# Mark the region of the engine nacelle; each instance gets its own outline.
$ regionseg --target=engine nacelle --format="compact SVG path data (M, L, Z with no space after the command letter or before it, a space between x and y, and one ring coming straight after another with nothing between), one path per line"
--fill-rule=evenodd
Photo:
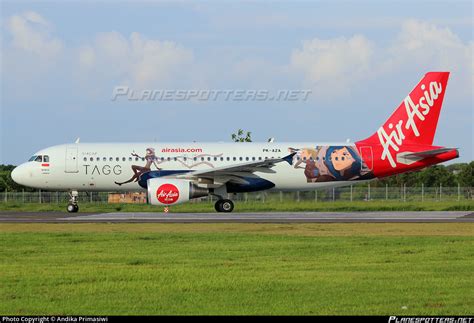
M179 179L155 178L151 178L147 180L148 196L148 202L153 205L173 205L186 202L193 198L203 197L208 195L209 191L207 188L202 188L195 185L192 181Z

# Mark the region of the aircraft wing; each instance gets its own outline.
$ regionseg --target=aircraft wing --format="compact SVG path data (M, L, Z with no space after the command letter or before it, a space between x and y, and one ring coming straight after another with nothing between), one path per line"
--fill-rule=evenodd
M296 153L293 153L282 158L275 158L249 162L214 168L190 172L176 176L176 178L189 179L193 179L199 182L203 179L215 180L221 185L226 182L230 181L243 184L248 184L242 177L251 176L255 172L275 173L276 172L270 168L274 167L277 163L284 162L288 162L291 166L293 157Z

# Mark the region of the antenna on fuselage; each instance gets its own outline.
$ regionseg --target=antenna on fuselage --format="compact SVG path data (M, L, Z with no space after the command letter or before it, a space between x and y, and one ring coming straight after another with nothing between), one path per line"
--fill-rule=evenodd
M78 137L75 142L75 144L81 143L80 142L80 137Z
M273 137L272 137L268 139L267 142L272 143L273 143L275 138Z

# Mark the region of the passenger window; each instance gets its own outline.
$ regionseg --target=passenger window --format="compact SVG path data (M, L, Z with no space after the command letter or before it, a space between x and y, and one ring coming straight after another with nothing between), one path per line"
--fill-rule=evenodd
M103 161L106 162L107 160L107 158L105 157L103 157Z
M239 161L242 161L244 159L241 157L239 157Z
M91 163L94 159L93 157L90 157L90 158Z
M113 161L113 157L110 157L109 160L111 163Z
M192 158L195 160L193 161L197 161L197 157Z
M259 155L258 160L261 161L262 159L261 155L260 157Z
M122 161L125 162L126 160L125 156L124 158L123 156Z
M211 157L208 157L207 160L210 161L211 161Z
M87 157L84 157L83 160L86 161L87 161Z
M230 157L227 157L226 160L229 161L230 161Z
M221 159L219 160L224 161L224 158L222 157L219 158Z
M133 158L131 157L129 157L129 162L132 162Z
M96 161L100 161L100 157L98 157L97 156ZM45 155L45 157L46 157L46 156Z
M236 157L233 157L233 161L236 161L237 160Z

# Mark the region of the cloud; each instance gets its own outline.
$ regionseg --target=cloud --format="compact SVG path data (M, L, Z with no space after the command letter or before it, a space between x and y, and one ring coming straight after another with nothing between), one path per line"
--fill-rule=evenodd
M128 38L117 32L106 32L97 34L94 44L83 47L79 50L78 59L80 65L84 72L92 72L100 69L103 74L113 79L117 79L121 82L125 82L127 85L138 88L144 88L178 80L187 74L186 68L192 63L194 59L192 51L181 46L171 41L165 41L148 39L139 33L133 32Z
M79 65L84 68L87 69L92 69L95 64L96 60L96 56L95 52L93 48L89 46L79 49Z
M68 65L64 65L64 46L62 41L58 38L54 36L53 26L49 21L39 14L33 11L29 11L19 14L13 15L7 18L2 26L4 31L2 40L1 57L2 55L1 74L5 93L9 93L8 97L14 100L23 99L34 101L36 97L43 95L51 88L56 87L56 84L52 84L64 70L68 69Z
M362 35L355 35L350 38L341 37L327 40L316 38L303 42L303 48L293 50L290 60L290 66L296 71L301 72L307 83L314 87L316 94L343 92L349 87L365 77L369 74L372 67L372 58L374 54L374 46L372 42Z
M454 33L448 28L440 27L434 24L415 20L407 20L402 25L401 31L391 45L386 51L388 59L384 63L383 69L388 72L399 71L409 71L410 69L437 70L450 71L452 74L451 78L454 82L455 87L453 92L458 95L469 95L472 91L472 78L474 74L473 57L474 42L464 42Z
M12 39L12 46L16 49L31 53L39 57L49 59L56 57L61 52L63 45L59 39L53 37L51 33L51 24L44 18L36 12L29 11L22 14L11 16L6 22L6 29L10 32Z
M385 47L379 46L362 35L355 35L350 38L341 37L330 39L323 39L315 38L311 40L303 41L302 48L294 49L290 57L290 69L301 76L305 85L310 85L314 90L315 95L322 97L333 97L335 93L341 95L350 93L347 87L357 86L358 84L393 76L397 74L415 73L421 77L423 73L430 71L443 70L451 71L456 87L454 96L465 97L472 91L473 61L473 42L464 42L448 28L440 27L432 23L410 19L403 22L399 33Z

